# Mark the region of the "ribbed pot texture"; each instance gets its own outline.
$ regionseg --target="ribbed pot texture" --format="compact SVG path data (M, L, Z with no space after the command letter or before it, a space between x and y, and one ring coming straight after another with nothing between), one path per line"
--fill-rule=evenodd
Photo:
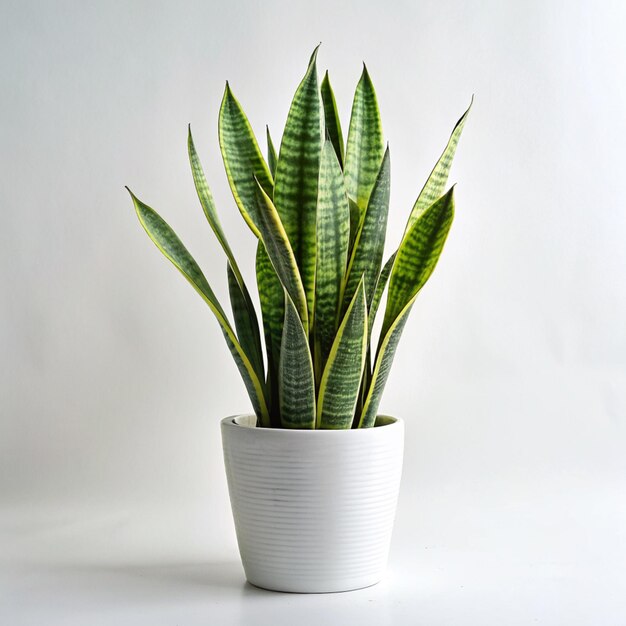
M226 471L239 548L247 580L255 586L278 591L312 593L347 591L373 585L380 581L385 572L402 470L404 431L403 420L379 415L375 428L343 430L300 430L256 428L254 416L244 415L222 419L221 426Z

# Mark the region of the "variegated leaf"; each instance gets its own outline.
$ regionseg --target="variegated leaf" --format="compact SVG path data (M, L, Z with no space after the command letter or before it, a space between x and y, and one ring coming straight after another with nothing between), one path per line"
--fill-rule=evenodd
M420 290L433 272L442 250L454 216L453 188L424 212L423 212L405 236L401 245L397 252L391 273L386 311L372 375L359 422L359 427L370 427L374 426L381 397L393 360L398 343L412 307Z
M262 155L255 137L248 120L240 104L233 94L227 81L219 114L218 129L220 147L227 175L234 198L242 215L254 233L259 236L258 228L252 217L256 200L256 189L255 176L266 193L271 197L273 192L273 177Z
M277 156L276 152L270 133L269 126L266 126L266 133L268 156L268 165L271 173L274 178L276 172Z
M448 142L441 156L430 174L413 207L407 223L405 232L407 232L421 213L425 210L443 194L447 183L450 170L460 137L465 125L466 120L471 109L472 103L470 105L455 126Z
M358 205L350 198L348 198L350 213L350 227L349 250L349 255L352 252L357 235L362 222L362 218L364 215Z
M358 428L368 428L374 426L376 419L379 405L400 338L412 306L417 296L416 293L398 316L387 332L379 346L372 375L369 380L368 387L358 424Z
M265 376L258 321L249 294L243 291L240 283L229 261L227 265L227 274L229 294L237 336L242 348L250 360L260 380L264 380Z
M316 424L315 397L315 381L307 333L303 327L298 313L289 295L285 289L284 296L285 300L284 305L285 313L281 346L279 369L279 388L281 424L283 428L314 429Z
M333 90L330 83L328 71L327 70L321 84L321 94L322 98L326 133L330 139L335 150L340 167L343 169L344 159L344 142L339 115Z
M356 89L352 109L347 144L344 170L348 195L359 207L362 214L366 209L370 194L377 177L384 151L384 146L381 121L375 91L367 69L364 64L362 74Z
M362 280L339 328L323 372L318 395L317 414L317 427L324 429L350 429L355 416L355 411L365 360L367 345L367 308L363 281Z
M390 192L390 165L389 150L387 149L384 155L382 163L352 249L348 266L343 296L343 307L346 308L351 300L362 277L364 281L367 302L369 306L373 298L376 284L380 271L385 241Z
M214 202L213 197L205 177L203 169L195 147L190 125L188 127L188 152L194 183L203 211L208 222L223 249L238 280L243 281L235 258L222 227Z
M317 262L314 324L315 330L315 371L321 372L333 342L338 324L341 285L346 271L349 239L349 209L343 176L334 148L330 140L326 140L322 151L320 171L317 210Z
M269 415L265 395L264 383L259 379L253 366L240 344L229 322L223 309L198 265L169 225L151 208L142 202L129 190L139 219L146 232L166 258L172 263L199 294L207 304L218 320L228 346L243 379L254 408L261 425L269 427Z
M258 225L265 248L276 274L292 299L300 316L303 326L308 334L308 311L305 293L293 250L276 208L269 197L257 182L256 192L257 197L255 221Z
M368 336L371 338L372 329L374 324L377 312L395 260L396 252L394 252L385 264L378 278L373 298L368 311L368 323L369 321Z
M204 172L195 147L190 126L188 132L188 151L195 187L206 218L228 259L228 278L230 295L237 332L241 345L253 364L260 379L265 379L258 321L255 308L231 248L228 242L217 213L213 198L205 177Z
M424 285L434 270L446 240L454 215L453 187L448 192L422 213L405 235L398 250L389 280L389 287L382 331L382 337L386 334L401 312Z
M312 56L306 73L297 90L291 105L282 139L276 171L275 189L273 199L292 247L299 268L306 297L309 315L313 314L316 259L316 210L320 152L321 148L322 126L321 97L319 92L316 67L317 48Z
M267 358L268 386L270 393L269 408L271 417L274 419L280 412L278 404L278 370L284 315L284 289L274 269L265 249L263 242L259 241L257 246L256 263L256 275L263 321Z

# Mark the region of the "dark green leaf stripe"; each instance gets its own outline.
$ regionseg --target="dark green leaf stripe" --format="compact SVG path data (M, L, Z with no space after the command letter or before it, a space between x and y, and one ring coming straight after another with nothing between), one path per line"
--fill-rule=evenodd
M358 424L359 429L373 427L375 422L381 397L389 374L397 346L412 306L417 296L416 294L401 312L384 337L379 347L369 387Z
M369 337L371 337L372 329L375 319L382 297L385 288L395 260L396 252L394 252L385 264L379 276L377 281L373 299L369 308L368 315L369 326L368 333Z
M281 424L283 428L314 429L316 424L315 401L315 382L307 334L303 327L298 312L285 289L284 295L285 299L284 307L285 312L279 370L279 385Z
M435 268L451 226L454 215L454 188L451 189L422 213L404 237L398 250L390 277L386 309L383 322L382 335L385 335L401 312L425 284Z
M361 277L364 277L365 290L368 307L372 301L381 265L386 233L390 191L390 165L389 150L386 149L383 160L352 250L348 267L343 299L343 308L347 307L355 292Z
M315 328L315 364L316 372L321 372L333 342L337 328L340 302L340 289L346 269L349 239L349 209L342 172L332 143L328 139L324 145L321 158L317 211L317 263L314 324Z
M344 142L339 115L333 90L330 83L328 71L327 70L321 84L321 93L324 112L325 128L334 148L341 168L343 169L344 159Z
M269 426L269 415L265 395L264 385L259 379L252 364L240 344L227 318L225 313L198 265L169 225L152 209L137 198L129 189L140 222L149 236L164 255L181 273L205 301L216 317L220 325L228 346L243 379L257 416L263 426Z
M384 150L384 146L381 121L375 91L367 69L364 64L362 74L356 89L352 109L348 136L344 170L348 195L357 203L362 213L366 209L370 194L378 174Z
M267 255L263 242L259 241L257 246L256 265L256 275L263 321L268 367L268 377L270 392L270 413L272 417L279 415L279 411L277 391L279 358L284 316L284 289Z
M243 291L229 260L227 264L227 273L229 293L235 326L239 343L250 360L260 380L264 380L265 376L264 370L262 350L257 317L247 290Z
M318 428L327 429L346 429L351 427L355 414L355 409L365 362L367 343L367 314L364 284L361 282L341 324L329 355L322 377L318 396L317 417Z
M276 152L270 133L269 126L266 126L267 152L268 150L268 165L271 173L274 178L276 172L277 156Z
M258 323L255 308L236 261L220 222L211 192L208 186L203 169L196 151L190 127L188 133L188 151L194 182L199 199L205 215L228 259L229 289L237 331L241 345L253 364L261 380L264 378L264 372ZM232 283L233 278L237 284Z
M417 199L413 207L407 223L405 232L407 232L422 212L425 210L443 194L447 183L450 170L459 140L472 105L472 102L466 111L456 124L444 151L432 171Z
M257 182L257 204L255 221L258 225L267 254L279 279L289 294L295 305L305 329L308 333L308 316L307 301L293 251L277 210L269 197Z
M277 166L274 194L274 202L283 223L299 267L306 296L309 314L313 313L316 260L315 253L317 191L322 132L321 101L318 85L316 66L317 48L313 54L307 71L296 92L290 108L281 144Z
M266 193L272 197L273 180L269 169L262 155L248 120L239 103L234 96L227 82L220 110L218 125L220 147L227 175L233 195L242 215L254 233L258 236L258 229L251 216L256 200L255 184L253 177L256 177Z

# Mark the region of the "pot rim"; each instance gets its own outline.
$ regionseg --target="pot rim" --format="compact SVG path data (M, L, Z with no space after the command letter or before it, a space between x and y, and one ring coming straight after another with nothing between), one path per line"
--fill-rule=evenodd
M253 430L259 433L276 433L276 436L283 436L286 434L293 434L296 436L342 436L341 433L356 433L379 432L381 428L385 427L385 431L391 427L400 428L404 427L404 420L401 418L383 414L379 414L376 419L376 425L372 428L329 429L301 429L261 427L256 427L256 415L249 413L232 415L222 419L220 423L223 428L240 428Z

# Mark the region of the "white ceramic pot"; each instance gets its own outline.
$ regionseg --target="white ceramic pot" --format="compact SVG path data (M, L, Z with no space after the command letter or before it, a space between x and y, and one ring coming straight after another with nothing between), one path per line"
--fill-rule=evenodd
M380 415L375 428L343 430L300 430L257 428L255 416L243 416L225 418L221 423L225 465L239 548L246 576L250 584L271 590L310 593L346 591L366 587L379 582L385 572L402 470L404 431L403 420Z

